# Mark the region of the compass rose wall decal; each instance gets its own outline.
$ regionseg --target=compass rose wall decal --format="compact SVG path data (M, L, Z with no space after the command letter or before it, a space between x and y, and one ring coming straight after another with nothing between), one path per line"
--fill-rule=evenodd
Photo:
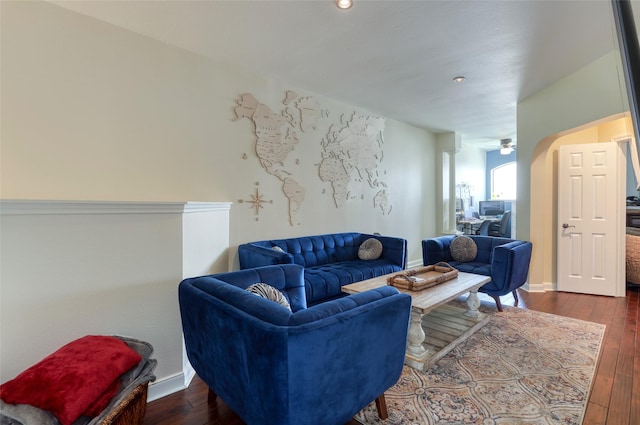
M267 200L263 199L264 195L260 194L257 186L259 186L259 182L256 182L255 194L250 195L252 199L244 200L241 199L237 202L242 203L246 203L250 204L250 208L255 209L256 218L254 219L259 222L259 215L260 209L264 208L264 204L268 203L273 205L273 200Z

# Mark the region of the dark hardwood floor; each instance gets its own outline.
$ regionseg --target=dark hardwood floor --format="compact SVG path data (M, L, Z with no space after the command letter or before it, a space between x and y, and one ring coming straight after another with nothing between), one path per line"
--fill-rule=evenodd
M640 290L636 287L629 287L625 298L614 298L558 292L534 293L519 291L520 303L519 307L605 324L607 326L592 391L588 403L583 425L640 425L640 327L638 323L640 312ZM188 389L149 403L143 425L242 425L243 421L218 398L215 403L207 404L207 387L197 376ZM503 305L513 305L513 297L502 297ZM352 420L348 425L358 424Z

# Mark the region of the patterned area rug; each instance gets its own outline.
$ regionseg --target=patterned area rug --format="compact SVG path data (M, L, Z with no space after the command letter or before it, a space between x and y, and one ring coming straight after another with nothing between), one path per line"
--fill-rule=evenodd
M581 424L584 415L605 329L604 325L518 308L505 308L505 312L494 314L486 325L455 348L427 370L421 372L406 366L398 383L385 393L389 416L384 422L378 418L375 404L370 405L354 418L364 424L404 425L447 424L509 425L522 424Z

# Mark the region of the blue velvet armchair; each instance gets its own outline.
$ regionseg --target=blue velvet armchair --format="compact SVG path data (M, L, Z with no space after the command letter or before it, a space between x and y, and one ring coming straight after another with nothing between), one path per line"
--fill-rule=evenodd
M293 264L262 267L188 279L181 282L179 288L179 302L187 355L196 372L210 388L210 401L218 396L249 425L342 425L375 399L382 418L385 414L384 392L399 379L404 361L411 305L410 297L389 286L329 301L307 308L302 266ZM267 283L283 292L291 307L291 311L275 302L246 291L247 287L256 282Z
M447 262L452 266L460 271L490 276L492 280L477 290L490 296L495 300L498 311L502 311L502 305L499 297L511 293L514 297L516 307L518 303L517 289L526 283L528 275L532 249L532 242L505 238L473 235L467 236L475 242L477 247L477 255L472 261L462 262L454 260L449 246L456 236L451 235L426 239L422 241L423 265L435 264L442 261Z

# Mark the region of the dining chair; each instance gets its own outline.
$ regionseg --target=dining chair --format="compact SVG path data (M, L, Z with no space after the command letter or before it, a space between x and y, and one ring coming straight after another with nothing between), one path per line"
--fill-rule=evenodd
M485 236L489 236L489 229L490 227L493 222L490 220L484 220L480 225L478 229L476 234L479 235Z
M511 222L510 224L511 211L507 209L504 213L499 223L494 223L489 227L488 236L505 237L510 237L510 228Z

